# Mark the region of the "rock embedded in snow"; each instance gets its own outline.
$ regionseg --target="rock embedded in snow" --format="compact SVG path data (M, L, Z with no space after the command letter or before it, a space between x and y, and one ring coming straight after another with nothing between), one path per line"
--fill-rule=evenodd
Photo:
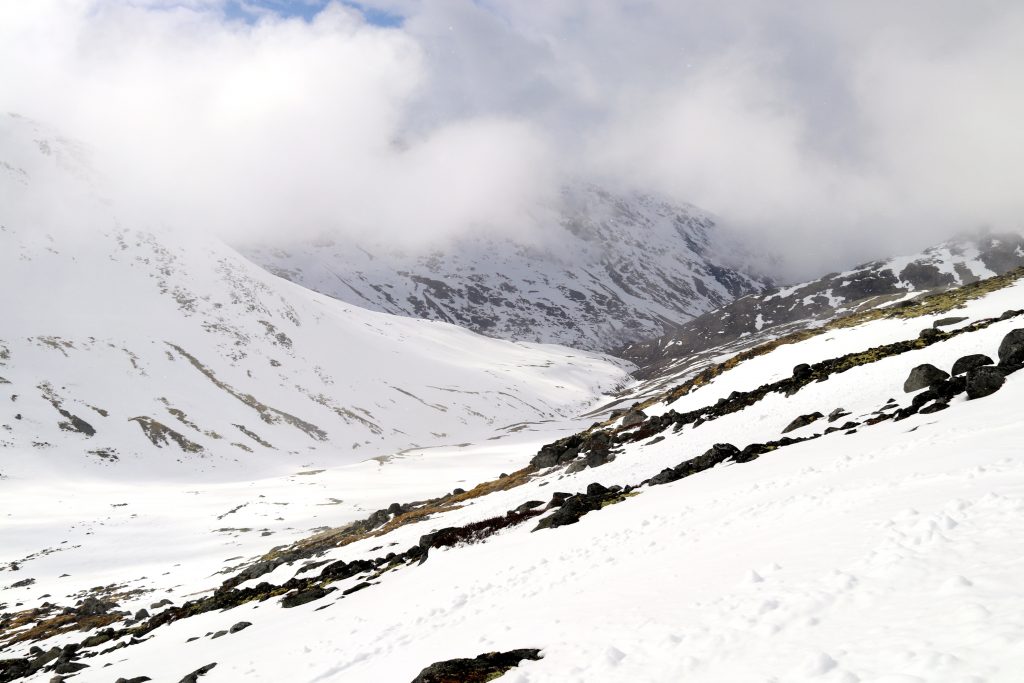
M486 653L471 659L453 659L435 663L422 670L412 683L482 683L496 679L525 660L540 660L540 649L519 649L511 651Z
M1003 339L998 349L998 353L1000 365L1007 366L1019 365L1024 363L1024 328L1018 328L1008 333Z
M646 413L639 409L635 409L629 411L622 419L622 427L625 428L633 427L642 423L647 419Z
M933 365L926 363L913 368L904 384L904 391L907 393L912 393L928 387L949 378L949 374Z
M963 374L972 369L988 365L992 365L994 362L989 356L982 354L972 354L961 357L957 360L952 367L951 374L955 376Z
M809 414L800 416L793 420L782 432L784 434L809 425L823 417L822 412L816 412Z
M1001 369L994 367L980 367L968 371L966 378L966 389L968 398L973 399L982 398L990 395L1001 389L1005 381L1005 375Z

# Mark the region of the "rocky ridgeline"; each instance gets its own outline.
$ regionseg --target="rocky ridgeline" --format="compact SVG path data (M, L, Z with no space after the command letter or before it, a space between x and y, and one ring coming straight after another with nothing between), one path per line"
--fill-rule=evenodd
M641 367L637 374L641 379L656 378L677 361L744 338L763 339L805 328L845 314L899 301L909 294L941 291L978 282L987 277L1008 273L1024 265L1024 236L1017 234L1000 234L954 240L929 249L914 257L868 263L845 273L830 274L809 282L765 293L751 294L680 325L663 336L626 346L613 352Z

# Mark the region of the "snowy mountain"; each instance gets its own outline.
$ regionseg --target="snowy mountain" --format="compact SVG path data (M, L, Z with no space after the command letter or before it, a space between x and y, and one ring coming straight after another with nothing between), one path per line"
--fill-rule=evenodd
M604 350L662 334L676 325L746 294L764 291L767 280L725 266L739 255L739 249L718 234L713 218L693 206L676 206L645 195L615 195L593 186L578 185L564 191L557 215L543 219L544 247L537 246L526 239L473 233L429 253L399 250L387 245L338 236L306 244L242 247L243 253L272 272L314 290L358 306L399 315L451 322L493 337L565 345L586 350Z
M818 326L839 316L880 306L904 305L923 293L943 290L1004 273L1024 265L1024 234L1010 233L1001 235L984 234L954 239L909 256L897 257L864 264L845 272L829 274L815 280L758 294L747 295L685 323L665 335L624 346L613 353L639 364L638 378L653 379L673 376L702 356L720 354L719 347L737 350L792 331Z
M0 680L43 681L74 673L73 681L483 681L496 679L533 683L576 681L1016 681L1024 667L1024 596L1018 588L1024 544L1024 425L1018 413L1024 397L1024 268L929 296L910 306L871 308L722 357L699 375L604 423L551 436L517 432L500 441L406 453L384 462L361 463L285 477L191 487L81 482L57 472L46 481L3 483L6 509L0 601Z
M3 293L3 326L0 332L0 379L5 399L0 406L0 476L38 478L41 471L108 472L103 476L182 476L215 469L247 476L290 470L301 464L336 464L392 454L402 449L492 437L576 415L580 408L625 380L628 364L605 357L554 347L498 341L446 324L375 313L319 295L266 273L213 237L138 224L119 215L115 206L102 198L102 181L90 170L82 148L21 117L0 117L0 289Z

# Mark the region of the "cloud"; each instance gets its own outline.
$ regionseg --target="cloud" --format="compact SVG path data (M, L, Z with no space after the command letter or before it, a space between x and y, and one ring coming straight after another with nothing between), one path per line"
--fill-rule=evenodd
M93 144L105 170L142 213L221 232L233 239L279 234L299 236L340 229L368 232L408 244L426 244L466 230L521 230L567 178L597 179L614 188L647 190L708 209L753 245L767 244L782 251L793 278L922 245L976 227L1021 229L1024 210L1019 159L1024 158L1024 91L1018 86L1024 63L1024 5L993 0L824 3L813 1L565 0L531 3L509 0L366 0L359 7L404 18L399 27L374 27L353 7L331 2L310 21L262 11L240 21L222 0L38 0L0 7L0 59L19 68L0 70L0 107L45 120Z

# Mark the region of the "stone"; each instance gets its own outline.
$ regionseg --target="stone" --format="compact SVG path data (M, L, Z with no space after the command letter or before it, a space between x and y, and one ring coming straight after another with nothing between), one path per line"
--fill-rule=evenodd
M831 423L843 418L851 414L842 407L838 407L831 412L828 416L828 422Z
M135 621L139 621L150 617L150 613L146 609L139 609L134 616Z
M285 608L290 608L298 606L323 598L330 592L334 590L329 591L319 586L315 586L308 589L286 595L280 602L281 606Z
M800 380L808 378L813 374L810 365L805 363L794 366L792 374L793 378Z
M1014 366L1024 364L1024 328L1018 328L1008 333L1003 339L998 350L999 364L1002 366Z
M973 369L968 372L966 378L966 389L968 398L973 400L991 395L1000 389L1005 382L1005 376L999 368L986 366Z
M963 374L972 369L988 365L993 365L994 361L988 356L983 354L972 354L961 357L957 360L952 367L951 374L955 376Z
M784 434L806 426L814 422L823 417L823 414L819 412L813 412L815 413L800 416L793 420L782 432Z
M524 660L541 660L540 649L520 649L506 652L495 652L483 654L471 659L454 659L435 663L422 670L412 683L483 683L497 679Z
M628 412L622 419L622 427L625 428L633 427L642 423L647 419L647 415L642 410L634 409Z
M179 683L198 683L198 679L217 666L215 662L206 665L190 673L180 680Z
M904 384L904 391L907 393L912 393L928 387L949 378L949 374L931 364L923 364L913 368Z
M967 320L967 317L953 316L955 317L948 317L939 319L933 322L933 328L940 328L955 325Z

